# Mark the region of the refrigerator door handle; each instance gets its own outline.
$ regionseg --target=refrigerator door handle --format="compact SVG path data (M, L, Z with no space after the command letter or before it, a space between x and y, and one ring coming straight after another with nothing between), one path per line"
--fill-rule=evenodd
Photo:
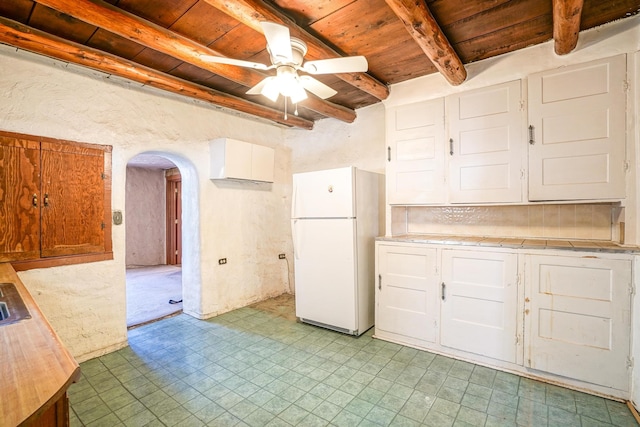
M298 252L298 247L299 245L297 239L297 235L296 228L298 220L294 219L292 225L292 233L293 243L294 259L299 259Z

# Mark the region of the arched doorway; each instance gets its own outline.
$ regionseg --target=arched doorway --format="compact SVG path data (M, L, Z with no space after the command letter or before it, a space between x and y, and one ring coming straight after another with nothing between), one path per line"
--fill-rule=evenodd
M199 230L199 214L197 173L192 163L179 155L158 151L147 151L132 157L127 164L127 201L125 205L125 221L127 233L127 258L141 260L144 254L144 263L163 264L169 279L175 270L182 277L181 302L183 312L198 317L201 297ZM157 232L158 226L154 230L145 230L144 238L149 239L148 246L143 242L132 241L130 237L139 232L133 233L126 222L130 216L132 224L141 217L150 219L133 225L141 227L153 227L151 219L158 215L166 222L168 207L165 197L167 187L166 182L174 181L176 173L180 176L181 200L179 208L182 218L180 230L181 267L170 266L166 250L169 236L169 226L164 222L162 232ZM129 202L132 191L162 192L157 197L162 199L162 203L150 208L144 207L143 209L153 209L153 212L135 211L142 205ZM141 182L142 189L132 190L132 180L151 175L151 178L143 178L151 183ZM162 188L158 190L157 180L162 181ZM128 314L127 324L137 319L130 319ZM132 169L140 169L133 174ZM164 304L170 303L168 298ZM168 306L159 311L167 310ZM137 252L134 257L131 252ZM161 251L158 255L159 246Z

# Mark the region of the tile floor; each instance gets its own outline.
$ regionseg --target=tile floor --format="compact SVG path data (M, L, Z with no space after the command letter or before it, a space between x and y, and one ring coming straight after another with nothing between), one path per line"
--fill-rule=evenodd
M72 426L332 426L638 426L625 404L565 389L372 338L372 331L356 338L299 323L265 310L247 307L202 322L183 314L131 330L129 336L130 347L83 363L81 381L70 388Z

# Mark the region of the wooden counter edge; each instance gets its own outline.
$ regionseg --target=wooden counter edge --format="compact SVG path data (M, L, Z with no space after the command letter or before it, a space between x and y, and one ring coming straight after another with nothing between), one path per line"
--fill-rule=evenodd
M14 283L22 299L29 311L32 317L28 322L37 322L32 326L42 330L46 330L53 344L57 346L60 353L60 362L66 368L63 372L67 377L66 381L57 386L55 391L47 398L42 400L34 411L32 407L30 413L20 414L20 418L17 420L19 426L24 426L37 425L38 418L41 416L61 399L66 399L66 391L72 383L80 379L80 366L64 345L44 315L39 308L32 296L22 282L13 268L10 263L0 263L0 281Z
M64 383L60 389L45 403L41 407L17 426L22 427L38 426L39 420L41 416L57 403L60 399L64 398L69 387L74 383L80 379L81 371L79 365L74 371L66 383Z

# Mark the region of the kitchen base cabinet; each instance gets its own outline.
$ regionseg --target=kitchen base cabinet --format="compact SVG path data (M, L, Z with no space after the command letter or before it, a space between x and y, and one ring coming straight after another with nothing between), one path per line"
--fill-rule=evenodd
M442 250L441 318L441 345L452 348L513 363L517 361L518 290L517 263L518 257L515 253L459 250Z
M399 344L406 345L473 363L619 399L629 399L631 371L631 297L634 286L633 264L638 262L634 254L545 249L472 246L447 243L421 243L417 239L407 242L385 238L376 241L376 314L375 337Z
M530 368L621 390L629 390L631 373L629 364L630 338L630 293L632 281L631 260L593 258L591 254L584 253L585 258L576 256L567 257L530 255L526 263L528 283L525 302L525 319L527 331L525 335L525 365Z
M437 337L438 313L438 300L437 291L438 287L436 250L419 245L413 246L379 245L377 252L377 261L376 265L378 281L376 291L376 336L380 338L388 338L415 345L422 345L435 342Z

